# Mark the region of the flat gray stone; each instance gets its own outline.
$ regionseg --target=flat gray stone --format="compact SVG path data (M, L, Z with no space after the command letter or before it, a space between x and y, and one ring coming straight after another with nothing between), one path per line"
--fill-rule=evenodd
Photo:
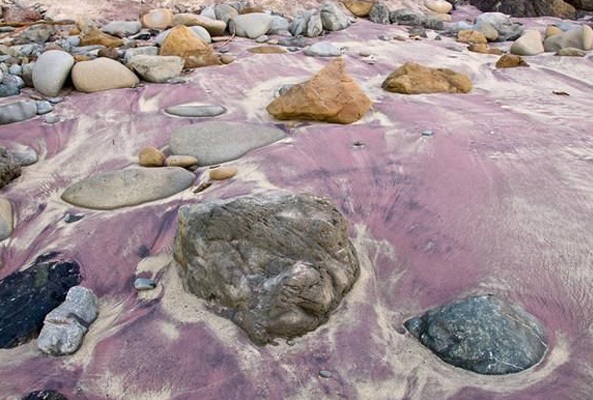
M35 101L29 100L22 100L17 102L1 105L0 106L0 125L23 121L31 118L37 115L37 106Z
M192 155L199 159L200 165L213 165L237 159L251 150L268 145L286 137L284 132L278 128L269 126L250 124L209 121L197 124L181 127L174 131L170 140L170 150L172 154L181 155Z
M144 55L157 56L159 52L159 51L158 47L154 46L146 46L142 47L132 48L126 50L124 56L124 62L126 63L135 56L140 55Z
M219 105L201 105L189 103L183 105L172 106L165 109L166 113L182 117L212 117L220 115L226 112L226 108Z
M181 57L175 56L136 55L129 59L127 66L137 73L141 77L146 81L154 83L162 83L179 76L183 69L184 61Z
M42 54L37 60L33 67L32 75L33 85L38 91L47 96L57 96L62 88L75 62L73 57L69 53L59 50L51 50Z
M325 57L337 57L341 56L341 49L340 49L332 43L328 42L317 42L312 45L305 48L303 53L308 56Z
M194 182L194 174L182 168L167 167L165 168L136 168L106 172L82 180L69 186L61 196L64 201L77 206L93 209L112 209L140 204L166 198L186 189Z
M101 28L102 31L111 35L122 36L128 36L133 35L137 33L141 30L142 26L141 21L114 21L109 23Z

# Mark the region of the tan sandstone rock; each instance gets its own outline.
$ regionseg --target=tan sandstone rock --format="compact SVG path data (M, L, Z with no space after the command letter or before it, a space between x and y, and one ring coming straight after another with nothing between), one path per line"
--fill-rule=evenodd
M292 87L268 105L267 111L275 117L282 120L295 119L322 121L346 124L357 121L368 111L372 104L371 100L365 95L356 83L345 71L345 64L343 58L337 58L329 63L310 80Z
M80 42L81 46L96 45L102 45L109 48L119 47L123 45L123 40L114 36L105 33L98 29L93 29L85 33L80 36Z
M152 146L149 146L142 149L139 154L139 165L146 167L159 167L164 165L166 156L157 148Z
M468 29L459 31L457 37L457 41L463 43L481 43L485 44L488 42L485 36L482 32L475 30Z
M143 15L142 14L141 21L143 27L151 29L158 29L163 30L170 26L173 18L173 13L167 9L162 8L160 9L154 9Z
M496 68L505 68L524 67L528 67L529 65L521 56L512 54L506 54L501 56L495 64Z
M346 8L353 14L358 17L366 17L369 15L372 8L375 3L370 1L352 0L346 0L342 2Z
M223 35L226 29L227 25L224 21L220 21L203 16L195 14L189 13L184 13L180 14L176 14L173 18L171 22L171 26L200 26L207 30L210 35L215 36L219 36Z
M416 63L408 62L394 71L383 83L382 88L388 91L405 94L438 93L438 92L459 93L468 93L472 88L472 83L469 77L446 68L440 68L436 69L423 66Z
M118 88L134 87L139 83L139 79L135 74L122 64L114 60L107 58L99 58L89 61L84 61L76 63L72 69L71 75L73 83L77 91L89 93Z
M213 169L212 168L209 172L209 176L211 180L222 180L229 179L233 177L237 174L238 170L236 167L228 166L224 166Z
M212 48L195 35L188 27L181 25L172 29L161 46L160 53L161 56L178 56L184 59L184 68L194 68L212 65L220 65L221 62L218 56L213 52Z

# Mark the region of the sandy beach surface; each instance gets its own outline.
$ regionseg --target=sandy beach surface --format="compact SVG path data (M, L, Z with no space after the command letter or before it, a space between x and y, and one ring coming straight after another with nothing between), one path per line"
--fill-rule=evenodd
M265 110L280 85L306 81L329 61L296 53L261 55L246 51L256 45L249 39L235 38L228 44L237 61L228 65L195 69L183 84L143 84L135 88L87 94L71 91L54 111L62 120L50 125L39 118L0 127L0 144L22 143L37 150L40 160L2 191L15 208L15 230L10 238L0 243L0 279L26 265L39 254L54 250L81 263L85 286L92 288L100 299L100 313L76 355L58 358L41 355L34 342L0 352L0 398L17 399L28 391L47 388L59 391L71 399L174 400L209 399L387 399L514 400L549 399L588 400L593 392L593 144L590 130L593 104L593 57L556 57L549 53L527 58L530 68L494 69L497 56L472 53L451 38L398 41L380 41L379 34L406 35L405 27L379 25L360 19L349 28L322 38L343 47L347 71L373 101L372 110L352 125L277 121ZM310 334L277 346L256 347L235 324L212 313L207 303L185 292L170 260L178 210L180 205L274 190L287 190L331 198L348 220L361 264L361 277L328 322ZM109 211L79 209L59 199L67 185L97 173L136 166L139 149L149 145L164 147L175 128L201 121L166 115L163 108L189 102L223 105L228 111L216 120L283 126L289 137L227 164L239 168L237 176L194 194L192 190L207 179L207 168L200 168L193 187L165 200ZM542 363L522 373L505 376L482 376L445 364L402 328L405 320L429 308L473 294L492 293L521 305L543 323L549 335L549 349ZM452 69L469 75L475 87L469 94L400 95L381 90L381 83L395 68L407 61ZM125 10L112 1L46 3L57 18L73 18L79 12L107 19L136 17L140 7L159 5L129 1ZM156 290L139 293L132 287L136 275L157 278ZM453 14L455 20L472 19L479 11L466 5ZM526 26L543 30L554 18L521 19ZM84 218L73 224L64 223L65 213L84 213ZM359 53L368 50L377 63L369 64ZM138 254L142 245L150 250L147 259ZM331 378L319 377L319 370L331 371Z

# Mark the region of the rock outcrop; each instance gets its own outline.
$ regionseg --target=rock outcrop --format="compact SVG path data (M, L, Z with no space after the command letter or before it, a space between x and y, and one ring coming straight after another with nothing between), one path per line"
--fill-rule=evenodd
M311 331L327 321L330 315L353 285L359 274L359 265L355 250L347 235L347 222L329 200L310 196L286 194L272 194L264 197L252 196L182 207L179 212L179 223L175 241L174 256L186 289L200 298L213 302L225 309L224 314L246 331L252 341L260 345L270 343L276 338L293 338Z
M345 71L345 63L341 57L328 64L309 81L293 86L271 102L266 110L275 117L282 120L293 119L320 121L348 124L357 121L370 109L372 102L362 91L356 83Z

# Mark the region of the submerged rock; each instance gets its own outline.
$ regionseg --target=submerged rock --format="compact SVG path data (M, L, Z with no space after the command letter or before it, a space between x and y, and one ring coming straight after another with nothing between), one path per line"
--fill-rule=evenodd
M430 310L420 317L413 318L405 322L406 328L424 345L430 349L440 358L451 365L482 374L499 375L520 372L538 363L543 357L547 349L546 336L543 328L535 318L522 309L490 295L472 297Z
M264 197L249 196L223 201L184 206L179 210L179 224L175 240L174 256L186 289L197 296L224 307L226 316L246 331L252 341L263 346L278 337L291 338L310 332L326 321L359 276L359 265L355 250L347 235L347 223L337 209L327 200L306 195L272 194Z
M268 145L286 137L283 131L275 127L252 124L223 122L219 121L208 121L202 123L186 126L179 128L172 133L169 145L171 153L175 155L192 155L199 160L200 165L211 165L233 160L254 149Z
M165 167L161 168L135 168L106 172L84 179L69 186L64 192L61 197L64 201L77 206L93 209L112 209L137 205L156 200L164 199L188 188L193 183L194 174L182 168Z
M27 342L36 336L42 327L45 316L63 302L69 289L80 283L81 279L79 265L74 261L63 261L53 260L57 253L50 254L38 257L32 266L22 271L18 271L0 280L0 348L11 348Z
M37 346L44 353L56 356L66 355L71 354L78 350L89 327L96 320L98 313L98 299L91 289L80 286L74 286L68 292L65 301L46 316L44 321L44 325L37 340Z
M392 92L407 94L436 93L440 92L457 93L468 93L472 88L471 80L467 76L445 68L430 68L412 62L408 62L396 70L386 78L382 85L383 89Z
M372 102L362 91L356 83L345 71L345 63L341 57L328 64L310 80L303 83L292 86L268 105L267 111L275 117L282 120L297 119L332 122L346 124L357 121L370 109Z

